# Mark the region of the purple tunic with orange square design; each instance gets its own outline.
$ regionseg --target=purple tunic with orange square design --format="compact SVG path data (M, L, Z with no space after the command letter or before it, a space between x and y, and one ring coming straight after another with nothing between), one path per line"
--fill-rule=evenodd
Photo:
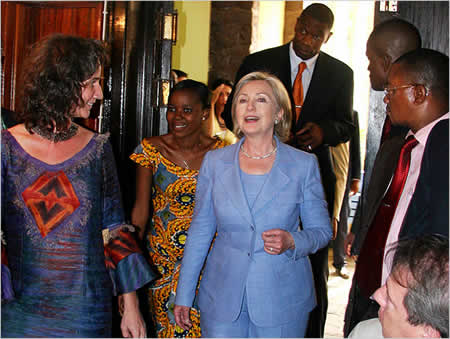
M110 247L112 240L104 247L105 235L118 234L125 224L119 188L113 155L107 135L95 134L86 146L71 158L59 164L49 165L29 155L6 129L2 134L2 174L1 191L2 229L6 244L6 252L15 299L2 303L1 314L2 318L1 337L111 337L112 295L134 291L153 279L153 274L138 248L130 243L131 237L129 232L119 249L120 253L112 258L108 257L105 265L105 255L114 252ZM8 269L2 265L2 270Z

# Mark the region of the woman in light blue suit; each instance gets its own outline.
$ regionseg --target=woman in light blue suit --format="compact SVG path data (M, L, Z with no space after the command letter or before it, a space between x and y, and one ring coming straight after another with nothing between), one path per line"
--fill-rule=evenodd
M331 227L317 162L314 155L293 148L281 142L288 138L292 116L289 97L283 85L275 76L260 72L253 72L242 78L236 87L232 108L235 132L241 139L237 144L206 153L200 170L196 191L196 203L193 219L188 234L177 290L174 313L177 324L186 330L190 326L189 311L193 304L200 273L204 266L198 294L198 306L201 312L202 337L304 337L309 313L316 305L313 277L308 255L327 245L332 236ZM215 241L210 251L211 243L216 233Z

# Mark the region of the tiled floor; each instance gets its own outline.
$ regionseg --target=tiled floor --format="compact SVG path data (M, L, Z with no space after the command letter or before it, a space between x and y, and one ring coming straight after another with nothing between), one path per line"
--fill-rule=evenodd
M348 296L354 271L355 264L353 260L347 258L347 264L346 266L347 272L350 276L349 279L344 279L337 275L336 275L334 267L332 265L333 260L332 253L332 248L329 251L329 267L330 273L328 283L328 297L329 301L327 318L325 326L325 338L342 338L343 336L344 315L346 306L348 301Z

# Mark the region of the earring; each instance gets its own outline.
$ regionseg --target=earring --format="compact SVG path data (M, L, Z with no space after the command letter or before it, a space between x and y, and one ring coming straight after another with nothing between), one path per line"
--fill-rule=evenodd
M278 123L278 119L274 119L276 120L274 122L276 126Z
M203 116L202 119L203 121L206 120L206 117Z

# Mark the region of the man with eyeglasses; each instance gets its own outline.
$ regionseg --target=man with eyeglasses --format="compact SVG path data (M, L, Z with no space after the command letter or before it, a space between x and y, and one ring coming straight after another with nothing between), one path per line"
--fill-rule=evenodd
M366 49L366 55L369 62L368 69L372 89L376 91L383 91L389 71L392 65L398 58L406 53L421 47L421 38L420 33L414 25L399 18L395 18L381 22L375 26L368 39ZM385 166L382 171L373 172L375 157L366 156L364 165L365 171L361 194L351 228L344 242L345 251L348 256L355 256L359 254L367 233L367 226L370 222L387 188L386 180L391 179L402 144L402 141L385 150L389 161L384 161ZM378 306L374 301L360 297L359 289L354 279L351 290L345 316L344 336L348 335L353 327L361 320L377 315ZM381 133L380 143L367 147L376 152L383 141L389 138L399 136L404 137L408 130L405 126L392 126L390 118L386 116ZM369 182L379 189L368 189ZM388 164L393 168L387 168Z
M244 60L237 73L235 83L248 73L255 71L265 71L276 75L282 82L290 95L293 114L291 146L313 153L317 156L330 216L333 212L336 178L331 159L330 147L348 141L354 133L354 126L352 121L353 97L353 71L344 63L321 51L322 45L326 43L332 35L334 15L325 4L314 3L304 9L298 18L295 27L295 34L293 40L287 44L250 54ZM328 271L328 248L324 248L309 256L314 277L317 300L317 305L311 312L306 336L314 338L323 337L328 305L327 289ZM234 93L232 91L222 115L228 129L233 130L231 109ZM298 288L302 288L300 282Z
M392 244L399 240L429 233L442 234L448 238L449 224L449 140L448 86L449 62L448 56L430 49L418 49L404 55L394 62L388 74L387 82L384 87L385 93L386 112L393 124L408 127L406 137L398 136L387 139L381 146L376 158L368 190L373 193L368 199L368 204L374 207L362 220L359 233L363 239L360 249L346 315L346 336L359 321L376 317L377 308L372 298L373 292L385 283L389 272L389 263L382 259ZM389 173L384 180L373 181L374 173ZM392 151L401 148L400 154L396 159L392 157ZM348 309L353 306L351 318ZM372 197L380 197L373 201Z

